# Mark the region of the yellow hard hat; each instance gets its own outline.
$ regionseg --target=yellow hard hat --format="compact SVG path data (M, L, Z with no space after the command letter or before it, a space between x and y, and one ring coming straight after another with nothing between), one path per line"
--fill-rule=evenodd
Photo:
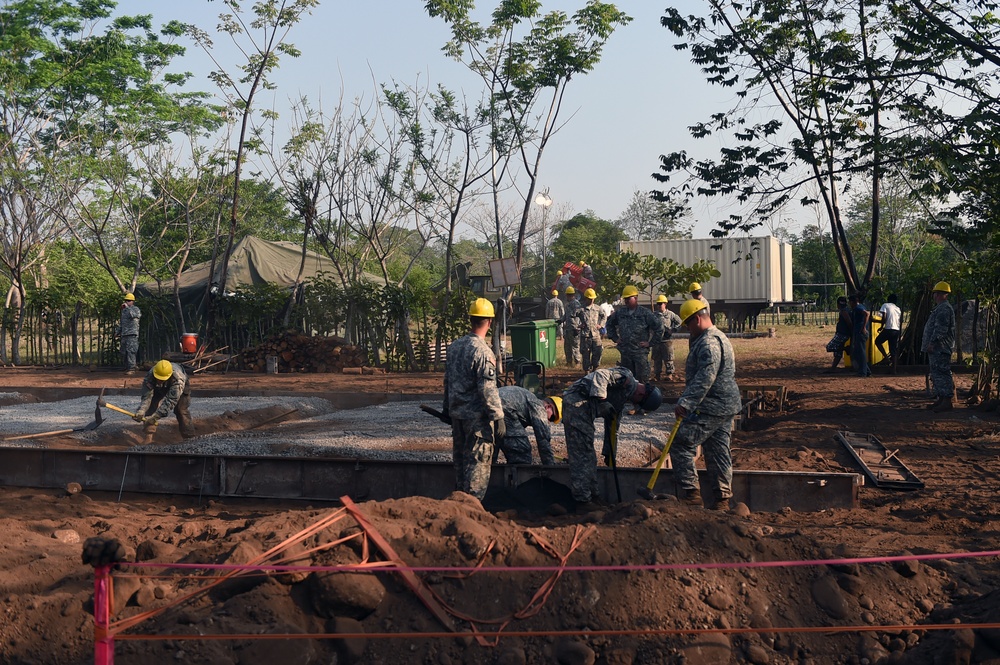
M493 304L487 299L483 298L477 298L471 305L468 313L469 315L483 318L495 318L495 312Z
M680 317L683 323L686 323L690 317L698 312L707 308L707 306L703 301L696 299L689 299L683 303L680 309Z
M939 282L935 284L932 290L934 292L951 293L951 289L948 283L943 281L939 281Z
M161 381L166 381L173 375L173 366L171 362L164 359L156 363L153 368L153 375L156 380Z
M560 276L564 273L560 270L561 271L557 271L557 275Z
M555 409L555 419L551 421L554 424L560 424L562 417L562 398L558 396L552 396L552 397L545 398L552 403Z
M633 285L627 285L623 290L621 296L623 299L635 296L638 296L638 289Z
M135 301L135 297L133 293L126 293L124 297L125 302L126 301Z
M572 286L568 286L564 292L568 295L572 295L576 293L576 289Z
M584 261L579 261L578 264L578 266L582 268L583 267L586 265Z
M697 282L692 282L690 285L688 290L689 292L700 291L702 290L702 286Z
M584 293L584 297L588 299L596 299L596 293L594 289L592 288L587 288Z
M551 291L551 295L554 296L558 296L558 290L554 289Z
M669 302L667 298L664 294L660 294L656 299L656 303L667 303Z

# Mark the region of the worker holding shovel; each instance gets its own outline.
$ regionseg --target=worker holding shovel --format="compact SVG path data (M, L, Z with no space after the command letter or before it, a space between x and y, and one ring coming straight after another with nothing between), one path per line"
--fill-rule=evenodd
M579 510L586 511L594 507L594 500L598 497L597 460L595 445L595 420L599 417L604 419L605 428L614 428L626 402L630 401L647 411L654 411L662 402L662 396L658 388L637 381L630 371L621 367L599 369L574 382L562 396L563 418L570 469L571 491ZM614 464L614 450L609 450L609 461Z
M703 506L699 480L695 465L697 446L702 445L713 494L712 510L728 510L732 491L732 466L730 444L730 436L735 416L741 410L741 395L735 379L735 361L732 347L727 337L712 324L707 306L702 300L690 299L681 306L680 317L690 334L690 347L685 369L686 386L675 408L675 415L683 421L678 428L670 454L677 485L683 492L682 500L687 504Z
M159 360L143 380L141 402L132 419L144 424L145 436L144 444L151 443L159 420L173 411L177 418L180 432L183 438L190 438L196 435L190 413L191 387L187 372L182 365L165 360Z

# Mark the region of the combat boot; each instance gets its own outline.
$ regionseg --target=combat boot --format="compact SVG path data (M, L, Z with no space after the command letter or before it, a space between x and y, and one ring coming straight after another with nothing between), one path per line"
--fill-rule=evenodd
M720 511L728 511L730 508L730 500L727 496L727 498L717 498L710 508L711 510Z
M929 410L934 410L943 402L945 398L939 396L934 403L926 405L925 408Z
M683 503L694 506L703 506L703 500L699 489L693 489L691 490L686 490L683 499L682 498Z
M942 397L936 405L931 409L935 413L940 413L953 410L955 401L953 394L952 396Z

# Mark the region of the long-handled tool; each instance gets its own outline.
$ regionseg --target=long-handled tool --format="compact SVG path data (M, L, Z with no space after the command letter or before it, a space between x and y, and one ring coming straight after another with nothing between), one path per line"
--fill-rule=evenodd
M646 487L638 488L636 493L641 497L652 500L665 499L668 495L656 494L653 490L656 484L659 474L664 463L683 418L677 417L674 424L667 441L658 459L657 464L650 480Z
M604 450L603 448L605 462L612 470L618 502L622 501L619 479L617 471L617 438L619 419L619 414L614 412L605 419L604 440Z
M93 421L82 427L76 428L51 431L3 438L2 441L9 441L30 439L74 433L84 431L90 431L95 429L100 426L103 421L103 417L99 407L95 407L95 417Z
M97 401L98 412L101 407L105 407L131 417L135 414L133 412L111 404L106 401L103 396L106 389L102 388L102 389Z

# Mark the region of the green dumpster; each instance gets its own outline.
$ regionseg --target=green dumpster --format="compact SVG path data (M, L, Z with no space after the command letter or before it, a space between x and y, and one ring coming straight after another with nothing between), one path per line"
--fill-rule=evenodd
M547 368L554 367L557 356L556 331L556 321L548 318L511 325L507 328L510 333L512 354L514 358L525 358L532 361L541 362Z

